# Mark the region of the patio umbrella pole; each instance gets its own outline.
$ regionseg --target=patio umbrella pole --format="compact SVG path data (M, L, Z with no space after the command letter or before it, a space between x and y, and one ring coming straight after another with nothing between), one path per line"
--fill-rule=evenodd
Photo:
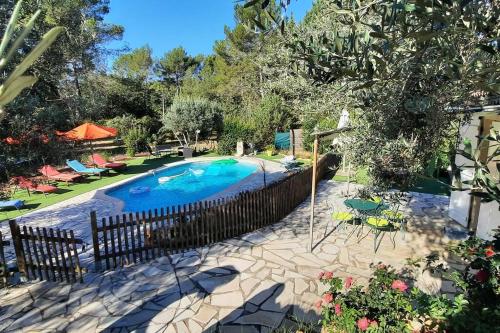
M310 240L309 249L311 253L313 249L313 234L314 212L315 199L316 187L316 180L317 166L318 144L318 137L316 134L314 142L313 163L312 178L311 200L310 217L309 236Z

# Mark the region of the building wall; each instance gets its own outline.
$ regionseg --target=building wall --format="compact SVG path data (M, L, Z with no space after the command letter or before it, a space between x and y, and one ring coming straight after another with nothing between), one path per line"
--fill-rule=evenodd
M500 226L500 214L498 202L491 202L489 203L481 203L477 233L478 236L485 239L491 239L490 231ZM465 227L468 227L469 223L470 196L469 191L452 191L450 197L449 216ZM477 147L480 122L480 117L490 115L494 113L495 115L497 111L490 111L486 112L477 112L472 115L471 122L463 126L460 130L460 134L462 138L468 138L471 142L473 147ZM472 166L473 163L457 153L455 162L457 166ZM461 179L464 181L472 178L473 174L472 169L461 171ZM494 127L500 129L500 123L495 121ZM496 170L495 162L491 164L492 170ZM463 148L462 144L459 148Z

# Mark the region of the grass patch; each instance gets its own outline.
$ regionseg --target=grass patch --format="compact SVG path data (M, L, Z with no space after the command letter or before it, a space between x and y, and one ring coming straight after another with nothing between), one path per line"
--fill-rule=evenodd
M438 195L443 195L450 196L450 186L448 183L448 179L444 178L439 179L420 176L414 186L410 188L410 191Z
M439 178L439 179L428 177L423 176L419 176L414 186L410 187L408 191L423 193L438 195L443 195L450 196L450 187L448 184L448 179L444 178ZM361 168L358 169L353 177L351 177L351 182L367 186L370 182L366 169ZM334 181L343 182L347 182L347 176L335 175L333 178Z
M6 210L0 211L0 219L11 219L26 213L55 204L65 200L90 191L95 190L114 183L134 176L162 166L165 164L182 160L182 157L172 157L153 158L149 159L143 157L130 160L126 162L129 167L121 172L110 171L109 176L104 175L100 180L97 176L86 177L82 182L69 185L69 186L64 183L57 182L58 192L46 196L40 193L28 195L27 191L18 189L12 198L25 201L25 207L20 210Z
M287 155L285 155L280 153L270 156L266 155L268 154L264 152L256 154L256 157L262 159L277 162L281 162L279 161ZM296 158L297 162L298 161L300 166L306 167L311 165L312 161L309 159Z
M369 185L369 178L366 169L358 169L355 174L356 175L352 176L350 180L351 182L366 186ZM334 181L345 182L347 182L348 178L347 176L341 175L335 175L333 178Z

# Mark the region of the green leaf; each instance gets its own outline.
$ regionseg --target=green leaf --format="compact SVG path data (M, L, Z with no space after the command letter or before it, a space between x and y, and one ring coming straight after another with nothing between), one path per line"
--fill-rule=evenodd
M252 0L250 1L246 3L245 3L243 7L246 8L251 7L255 5L261 1L259 0Z
M8 23L3 36L2 41L0 44L0 58L2 57L7 46L11 38L12 33L13 33L22 4L22 0L19 0L14 9L10 19Z
M22 75L45 51L55 40L59 34L63 31L63 27L54 27L48 32L44 35L42 39L35 47L14 70L7 79L4 84L7 87L12 82Z
M411 33L407 36L415 38L417 41L422 42L427 41L433 38L439 34L439 32L437 31L421 31L417 32Z
M415 11L416 7L416 5L414 4L405 4L404 9L406 12L410 12Z
M0 89L3 91L0 96L0 106L6 105L16 98L20 94L23 89L30 87L37 81L37 78L33 76L20 76L10 83L6 88L5 85L1 86Z
M255 19L252 19L252 20L259 29L264 31L267 30L265 26L259 21Z
M385 34L380 32L372 31L371 33L370 31L370 36L376 38L380 38L384 39L389 40L389 39Z
M4 58L0 59L0 69L4 67L9 61L11 57L15 54L22 44L27 36L31 31L33 28L35 22L41 12L39 9L31 18L24 28L21 33L16 39L12 45Z
M353 12L349 10L341 9L333 9L333 12L340 15L346 15L350 16L353 20L354 22L355 20L355 16Z
M472 156L473 155L472 150L472 145L470 139L466 138L463 141L464 148L463 150L468 156ZM467 157L467 158L471 159L468 157Z
M476 47L481 50L489 53L496 56L497 52L491 45L482 44L480 44Z

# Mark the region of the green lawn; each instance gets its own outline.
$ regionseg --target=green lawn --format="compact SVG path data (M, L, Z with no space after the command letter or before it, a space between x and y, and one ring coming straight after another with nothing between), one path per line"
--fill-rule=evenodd
M65 183L57 183L59 189L57 193L47 195L39 194L32 194L28 196L27 191L19 190L14 194L13 199L19 199L25 201L25 209L18 210L0 211L0 220L14 218L18 216L62 201L73 197L108 185L131 177L159 167L165 164L177 161L182 160L182 157L171 157L153 158L149 159L141 157L126 161L128 165L127 169L119 173L110 170L109 176L104 176L100 179L94 176L86 178L84 181L67 186Z
M264 152L256 154L256 157L259 158L266 160L278 162L286 155L283 154L278 154L270 156L266 155L268 154ZM305 159L297 158L298 163L303 166L308 166L312 164L311 160L309 159Z
M417 180L415 185L409 189L409 191L439 195L450 195L450 187L446 183L446 179L437 179L428 177L420 176ZM351 177L351 182L356 183L363 185L368 185L369 181L366 171L366 169L361 169L356 172L355 176ZM333 180L341 182L347 182L347 176L339 176L337 175L333 177Z

